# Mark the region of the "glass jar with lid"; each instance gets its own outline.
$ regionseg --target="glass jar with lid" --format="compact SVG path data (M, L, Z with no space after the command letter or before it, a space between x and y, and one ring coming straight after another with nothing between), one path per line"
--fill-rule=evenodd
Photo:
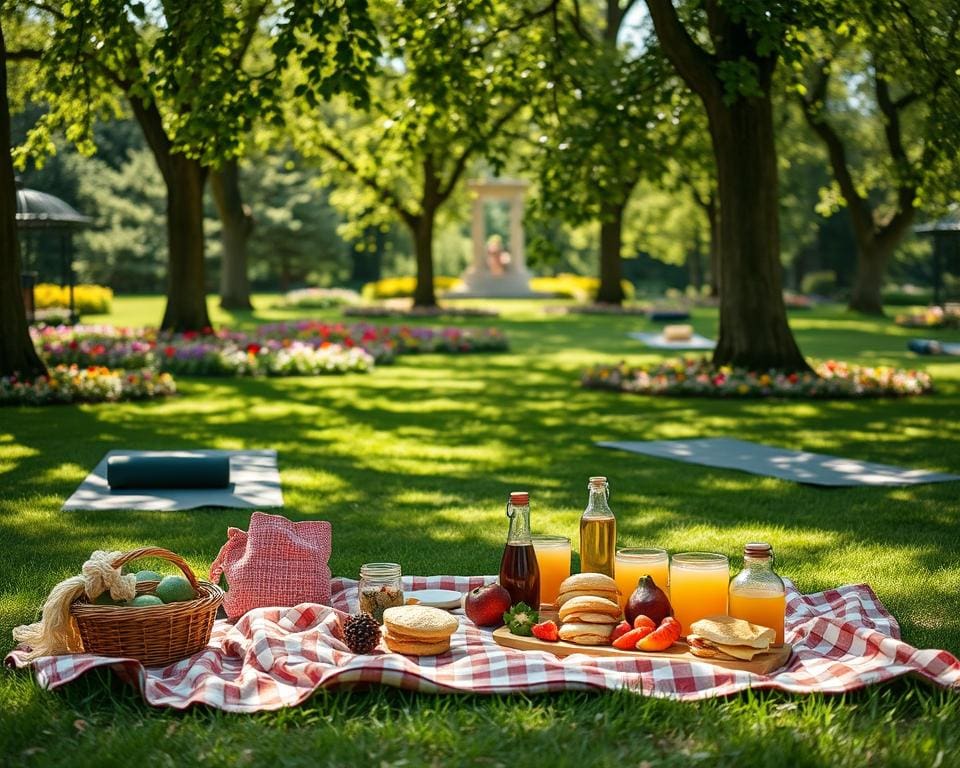
M784 582L773 570L773 553L771 545L767 543L748 543L744 549L744 569L730 582L729 593L729 612L731 616L749 621L755 624L774 629L776 633L776 643L784 643L785 595L786 591Z
M404 605L404 596L401 577L401 565L394 563L369 563L361 566L359 588L359 609L372 615L377 622L383 624L383 613L386 608Z

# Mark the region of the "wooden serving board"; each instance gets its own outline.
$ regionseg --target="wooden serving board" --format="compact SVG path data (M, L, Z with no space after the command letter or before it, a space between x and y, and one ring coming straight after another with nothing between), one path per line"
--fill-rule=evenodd
M765 675L785 665L789 660L792 653L792 646L788 644L770 646L770 651L757 656L751 661L710 659L693 656L685 642L681 641L666 650L659 652L626 651L609 646L599 646L579 645L565 641L549 642L533 637L513 635L505 625L493 631L493 639L502 646L525 651L545 651L561 658L578 653L597 657L642 658L665 659L674 661L707 663L721 668L746 671L758 674ZM541 615L542 619L555 617Z

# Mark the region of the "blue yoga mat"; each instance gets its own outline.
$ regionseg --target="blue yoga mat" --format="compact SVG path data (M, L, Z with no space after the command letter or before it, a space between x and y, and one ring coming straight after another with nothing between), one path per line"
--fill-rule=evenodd
M230 462L228 456L110 456L107 463L107 481L111 490L150 489L166 489L227 488L230 483Z

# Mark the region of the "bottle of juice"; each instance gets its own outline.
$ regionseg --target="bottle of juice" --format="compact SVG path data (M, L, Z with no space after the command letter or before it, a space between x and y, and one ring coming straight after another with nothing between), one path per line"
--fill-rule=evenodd
M785 584L773 569L773 556L772 547L767 543L749 543L744 548L744 568L731 582L729 588L729 612L732 617L743 619L758 625L774 629L776 633L776 643L784 643L785 593Z
M510 521L507 542L501 559L499 582L510 594L512 605L523 602L535 610L540 609L540 577L539 568L531 537L529 496L528 492L511 492L506 511Z
M590 478L588 487L589 495L588 504L580 520L580 571L584 573L588 572L601 573L614 578L616 542L616 521L613 513L608 504L609 486L605 477L598 476Z

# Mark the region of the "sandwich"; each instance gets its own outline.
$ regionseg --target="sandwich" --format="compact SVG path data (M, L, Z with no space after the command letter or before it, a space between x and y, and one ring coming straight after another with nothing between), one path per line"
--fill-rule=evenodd
M680 324L676 325L666 325L663 330L663 339L666 341L688 341L692 338L693 332L693 327L688 324Z
M775 630L725 615L715 615L693 622L687 635L687 641L692 654L699 657L721 660L735 660L750 661L757 656L769 650L776 637Z
M391 651L414 656L425 656L436 655L448 651L450 647L450 638L459 626L458 619L445 611L435 608L417 605L405 605L386 609L383 614L384 624L384 640Z
M602 597L590 596L578 596L565 601L558 611L559 620L564 623L617 624L620 620L622 614L617 603Z
M599 573L581 573L572 575L561 583L556 604L559 609L569 600L579 597L601 597L614 603L618 603L619 593L615 580L610 577Z
M576 623L563 623L559 630L559 639L581 645L608 645L616 623L599 624L574 622Z

